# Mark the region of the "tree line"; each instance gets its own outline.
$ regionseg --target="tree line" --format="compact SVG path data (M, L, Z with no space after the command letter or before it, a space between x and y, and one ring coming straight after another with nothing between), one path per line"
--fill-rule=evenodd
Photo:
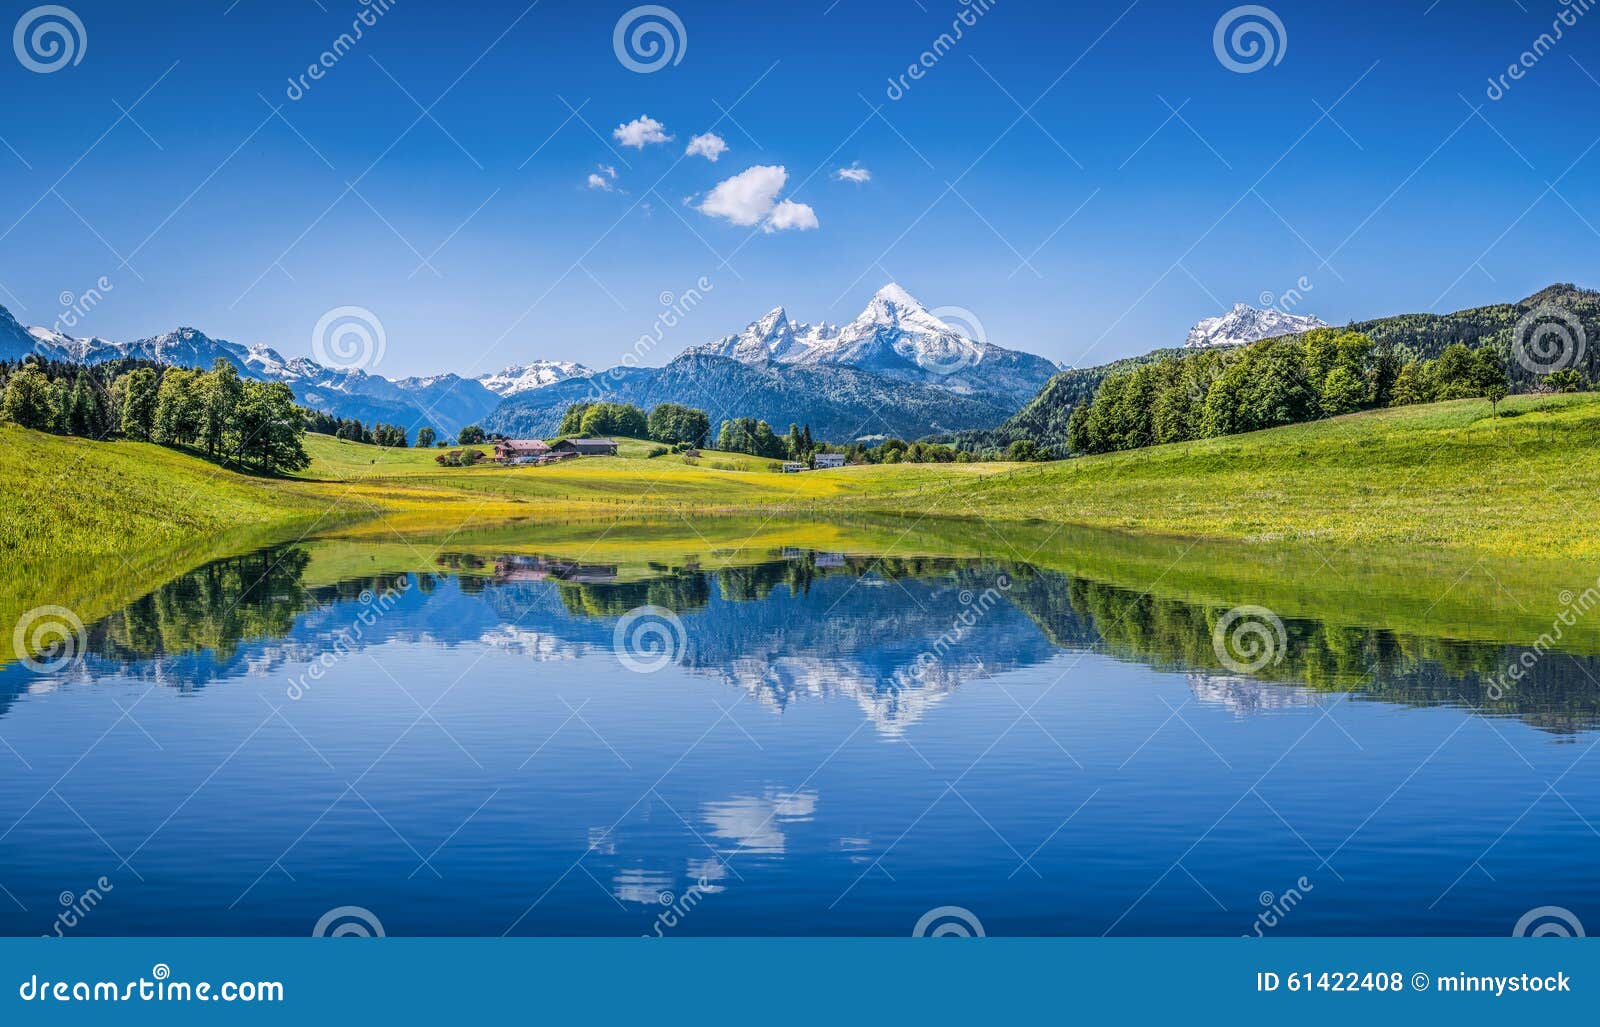
M648 413L632 403L586 402L573 403L565 411L557 433L563 437L586 437L617 436L646 439L670 445L680 445L691 448L703 446L710 433L710 418L705 411L674 403L662 403L655 406Z
M1503 360L1492 346L1473 350L1460 343L1447 347L1436 359L1403 361L1395 346L1349 330L1317 329L1303 334L1263 340L1243 347L1205 350L1140 365L1105 377L1089 402L1077 405L1068 421L1067 444L1076 453L1097 453L1248 432L1379 407L1478 397L1490 399L1494 414L1509 388Z
M160 365L142 361L114 361L94 366L38 360L0 367L5 389L0 398L0 418L30 429L95 439L118 437L190 449L228 466L260 473L277 473L302 469L310 463L303 446L305 415L286 384L242 378L234 365L220 357L209 371Z

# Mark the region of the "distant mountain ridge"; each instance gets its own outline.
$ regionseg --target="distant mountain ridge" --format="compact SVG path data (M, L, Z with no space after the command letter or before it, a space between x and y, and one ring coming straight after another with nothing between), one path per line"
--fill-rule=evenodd
M1227 312L1216 317L1202 319L1192 327L1184 343L1186 348L1200 348L1242 345L1268 338L1301 333L1312 329L1330 327L1327 323L1314 316L1292 314L1273 308L1256 308L1239 302Z
M208 367L220 356L249 377L288 383L302 404L334 415L418 427L426 424L452 435L471 422L512 435L553 435L568 403L603 398L647 407L667 401L705 408L715 420L743 416L762 418L781 429L792 421L834 440L888 436L917 437L999 424L1059 369L1048 359L987 343L970 314L948 307L974 327L962 328L930 311L892 282L874 295L860 316L845 326L797 324L780 307L738 333L689 350L662 368L616 367L600 374L571 361L538 360L470 378L449 374L393 380L358 369L329 368L308 357L286 359L275 349L214 339L191 327L128 343L76 338L42 328L25 329L0 307L0 359L19 359L31 352L88 363L134 357L181 366Z
M968 335L969 330L981 336L981 327L958 328L928 309L895 282L880 288L857 318L842 326L796 322L779 306L737 333L691 349L687 353L727 357L753 366L769 363L800 366L848 367L962 394L998 392L1020 401L1030 395L1059 368L1054 362L1028 353L1007 349ZM947 316L975 320L968 312L942 307Z
M487 429L515 436L548 436L556 432L567 405L586 401L629 402L645 409L663 402L681 403L708 411L714 425L727 418L741 416L764 418L780 432L790 423L809 424L817 437L836 442L887 436L910 438L1001 423L1015 407L1012 399L995 393L964 395L845 366L792 365L773 362L748 363L716 354L689 352L660 368L616 368L587 379L572 379L506 399L483 424Z

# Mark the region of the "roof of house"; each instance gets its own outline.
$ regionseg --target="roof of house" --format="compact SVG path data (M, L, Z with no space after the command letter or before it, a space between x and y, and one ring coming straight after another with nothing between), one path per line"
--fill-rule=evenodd
M523 450L537 452L547 451L550 447L542 440L504 440L496 443L496 448L501 448L512 451Z
M569 438L556 443L556 447L569 447L574 449L613 450L617 448L617 444L614 440L602 438Z

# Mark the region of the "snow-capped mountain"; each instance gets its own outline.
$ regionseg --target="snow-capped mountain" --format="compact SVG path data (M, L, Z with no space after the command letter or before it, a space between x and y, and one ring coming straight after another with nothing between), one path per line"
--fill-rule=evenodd
M189 326L151 337L122 343L96 338L78 338L45 328L23 328L0 306L0 359L19 360L30 354L93 364L127 357L186 367L209 368L218 357L232 363L244 377L287 383L301 404L336 416L419 427L427 424L450 434L489 415L500 399L477 381L450 374L394 381L359 369L329 368L308 357L286 358L267 345L248 346L212 338Z
M749 364L839 365L936 386L956 393L999 392L1025 397L1033 394L1058 368L1045 358L1003 348L966 334L973 329L955 326L927 309L898 284L890 283L877 292L859 316L845 326L792 321L783 307L776 308L738 333L692 349L689 353L727 357Z
M573 378L593 376L594 371L584 365L568 361L538 360L527 364L509 366L496 373L480 375L475 380L490 391L503 398L540 388Z
M1327 323L1314 316L1290 314L1272 308L1260 309L1239 302L1226 314L1198 321L1190 331L1185 342L1187 348L1242 345L1267 338L1300 333L1314 329L1329 327Z

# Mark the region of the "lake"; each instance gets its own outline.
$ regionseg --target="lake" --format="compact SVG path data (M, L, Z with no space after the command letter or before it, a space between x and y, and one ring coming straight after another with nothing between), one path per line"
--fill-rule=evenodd
M1542 906L1600 918L1600 667L1592 635L1576 628L1529 648L1582 595L1502 584L1447 572L1382 593L1356 571L1320 579L1271 564L1220 569L1206 583L1164 565L1183 545L1127 540L1058 545L1051 553L1094 552L1107 569L1098 577L988 538L957 547L915 528L769 527L635 547L609 531L510 529L462 540L337 539L278 546L213 562L161 584L58 647L0 672L0 931L13 935L293 935L384 932L390 935L896 935L985 931L988 935L1505 935Z

